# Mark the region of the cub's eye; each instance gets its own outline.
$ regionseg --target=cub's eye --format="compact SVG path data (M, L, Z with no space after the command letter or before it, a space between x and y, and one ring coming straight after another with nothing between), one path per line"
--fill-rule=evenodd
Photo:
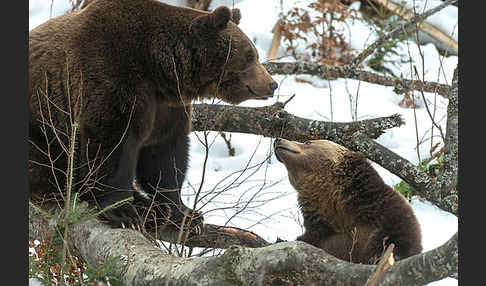
M309 145L313 143L309 140L308 140L304 142L305 145Z

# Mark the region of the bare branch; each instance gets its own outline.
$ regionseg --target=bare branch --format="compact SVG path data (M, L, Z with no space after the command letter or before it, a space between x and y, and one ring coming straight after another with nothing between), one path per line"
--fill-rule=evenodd
M211 224L204 224L202 234L198 235L191 233L184 243L185 246L192 247L215 248L226 249L234 245L238 245L253 248L266 246L270 244L258 235L250 231L234 227L222 226ZM157 233L157 237L161 240L173 243L178 243L178 232L165 228Z
M397 93L401 93L407 90L423 90L424 92L437 93L446 98L450 94L451 86L434 82L413 80L384 76L371 72L359 70L348 65L335 67L333 66L326 66L313 63L301 62L268 62L263 64L270 74L281 74L285 75L296 74L307 74L317 76L325 79L348 78L386 86L394 86Z
M200 131L207 130L208 126L214 131L235 132L262 135L266 137L281 137L292 140L327 139L332 139L336 137L348 136L357 131L361 132L372 138L378 138L387 129L400 126L404 124L403 120L399 114L392 115L387 117L350 122L329 122L305 119L291 114L285 111L282 103L278 102L273 105L257 108L223 105L209 104L195 104L193 112L192 125L194 131Z

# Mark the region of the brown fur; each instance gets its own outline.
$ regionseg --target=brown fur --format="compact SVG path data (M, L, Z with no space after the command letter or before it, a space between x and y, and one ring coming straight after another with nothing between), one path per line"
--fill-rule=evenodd
M316 246L341 259L357 263L375 263L379 258L387 245L391 243L395 244L394 254L396 259L402 259L420 253L422 249L420 226L407 200L400 194L384 183L376 171L370 164L362 153L351 151L342 146L330 141L324 140L307 141L303 144L278 138L275 142L275 153L280 162L285 164L289 174L289 180L298 193L298 202L303 214L305 231L298 239Z
M143 190L153 196L155 205L170 204L172 220L181 221L184 211L192 211L182 204L180 197L180 187L184 180L188 160L191 101L200 98L219 98L234 105L248 99L265 99L273 94L276 84L258 60L257 51L245 34L231 20L233 12L225 6L210 12L174 6L151 0L94 0L80 10L49 20L29 32L29 100L30 122L29 176L30 192L33 197L44 197L64 188L67 157L58 141L67 146L72 123L76 120L79 125L76 178L76 189L83 192L85 199L93 199L102 207L134 195L132 183L135 177ZM138 223L138 214L130 203L106 213L106 218L117 223ZM239 11L233 10L235 21L239 21ZM158 216L166 216L167 212L159 211ZM144 200L135 193L135 200ZM56 127L43 131L47 125ZM47 152L53 161L52 167Z

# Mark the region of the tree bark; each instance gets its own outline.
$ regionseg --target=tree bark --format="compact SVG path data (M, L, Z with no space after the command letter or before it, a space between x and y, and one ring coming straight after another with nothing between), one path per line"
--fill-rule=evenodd
M399 114L373 119L364 120L352 122L330 122L308 119L296 116L287 112L283 109L285 105L281 101L270 106L258 107L254 108L228 105L206 104L195 104L193 110L192 125L193 131L200 131L209 130L229 132L235 132L262 135L266 137L283 137L287 139L294 140L325 139L351 135L355 132L359 131L365 134L371 138L378 138L387 129L400 126L405 123Z
M279 243L260 248L247 248L236 246L228 248L222 255L208 257L182 258L167 254L143 236L140 232L130 229L113 229L95 219L70 225L71 245L86 262L94 266L102 264L110 257L120 257L119 274L126 285L288 285L364 285L369 277L376 271L376 266L350 263L338 259L317 248L300 241ZM457 233L447 243L433 250L396 262L388 271L382 285L421 285L442 279L458 270ZM54 226L53 222L29 207L29 233L37 239L38 229L44 229L43 233L48 235Z
M457 181L458 175L458 132L459 128L458 123L458 110L459 108L458 103L459 99L458 84L458 67L455 68L453 77L452 88L449 97L449 101L447 109L447 120L446 133L444 145L444 156L443 165L444 171L440 180L441 185L442 183L441 192L441 200L440 205L444 205L456 210L457 213L458 203Z
M458 233L456 233L445 243L439 247L419 255L416 255L400 261L396 262L387 274L381 286L401 286L424 285L433 281L431 277L441 277L441 279L455 275L458 270Z

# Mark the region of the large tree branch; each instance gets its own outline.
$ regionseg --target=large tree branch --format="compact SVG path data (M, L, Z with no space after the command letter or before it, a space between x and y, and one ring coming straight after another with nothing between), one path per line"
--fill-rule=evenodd
M416 255L397 262L388 273L384 281L380 286L386 286L390 285L397 286L423 285L432 282L433 277L441 277L440 279L453 276L457 277L459 256L458 255L458 233L456 232L448 241L441 246L419 255Z
M280 137L291 140L303 141L314 139L327 139L340 144L352 150L361 152L370 159L401 178L412 186L425 198L445 210L457 214L457 201L451 200L443 200L441 193L441 185L413 164L385 147L375 142L372 138L377 138L387 129L401 126L404 122L399 115L345 123L311 120L295 116L285 111L281 102L274 105L256 108L222 105L198 104L194 105L192 124L195 131L209 130L231 132L236 132L260 135L273 138Z
M94 219L70 226L71 244L79 255L91 265L96 266L105 263L109 257L120 257L122 264L118 269L125 285L163 285L169 279L169 285L200 285L204 283L211 285L259 285L260 280L266 286L273 282L279 285L347 285L364 285L369 276L374 273L376 266L349 263L338 259L319 249L302 242L284 242L260 248L231 247L222 255L209 257L181 258L166 254L137 231L129 229L114 229ZM421 285L444 278L458 270L457 233L445 244L433 250L399 261L388 271L383 285ZM38 228L43 228L45 233L54 226L44 216L29 207L29 235L36 237Z
M252 248L266 246L271 244L253 232L235 227L222 226L211 224L204 224L202 234L197 235L190 233L188 237L184 242L184 245L190 247L215 248L226 249L233 245L239 245ZM155 233L150 233L151 237L176 244L180 244L179 232L168 228L164 228Z
M387 76L383 76L376 73L360 70L356 68L351 68L348 65L336 67L304 62L268 62L263 64L270 74L282 74L286 75L293 74L305 74L317 76L325 79L348 78L386 86L391 86L395 87L396 92L400 93L407 90L421 90L425 92L436 93L447 98L451 90L451 86L434 82L429 82L425 81L394 78Z
M445 140L444 145L444 158L443 163L444 171L440 181L442 185L441 192L441 198L444 204L448 204L454 206L457 210L458 204L457 182L458 168L458 107L459 94L458 91L458 68L456 67L453 78L452 87L449 97L449 101L447 111L447 123Z
M181 235L177 228L161 226L156 232L150 231L145 231L144 234L151 240L161 240L175 244L183 244L188 247L213 248L226 249L233 245L238 245L253 248L266 246L271 244L251 231L235 227L227 226L222 226L211 224L204 224L203 229L201 234L197 235L191 232L185 240L186 232ZM48 220L44 219L40 216L35 215L35 211L29 204L29 218L30 230L34 229L39 232L29 234L30 236L44 239L52 235L56 221L52 219ZM60 204L45 202L42 205L42 209L49 213L59 216L61 212ZM181 243L181 236L183 240Z
M348 136L357 131L361 132L372 138L378 138L387 129L394 127L398 127L404 124L403 120L399 114L373 119L342 123L338 122L328 122L315 120L311 120L293 115L285 111L283 103L277 101L274 105L254 108L237 106L210 104L195 104L193 109L192 126L194 131L212 130L216 131L235 132L262 135L266 137L282 137L294 140L303 140L345 136Z

